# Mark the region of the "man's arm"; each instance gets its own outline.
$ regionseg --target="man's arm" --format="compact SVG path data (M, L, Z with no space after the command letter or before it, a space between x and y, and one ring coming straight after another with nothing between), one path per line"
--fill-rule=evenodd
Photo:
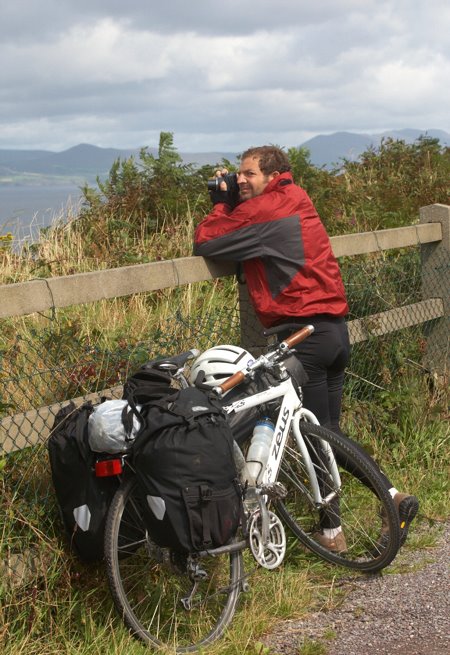
M212 212L196 227L194 243L194 255L234 261L240 261L261 256L262 250L257 225L251 222L251 218L241 205L232 211L228 205L220 203L215 205Z

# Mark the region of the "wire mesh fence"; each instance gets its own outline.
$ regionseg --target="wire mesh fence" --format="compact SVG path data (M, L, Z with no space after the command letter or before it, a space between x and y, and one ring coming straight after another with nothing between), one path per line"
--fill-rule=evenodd
M2 533L0 564L11 584L20 587L38 578L51 552L60 541L62 530L52 489L46 445L57 410L72 398L81 404L88 398L98 402L101 397L120 397L122 386L129 375L147 360L173 355L194 347L202 350L220 343L249 343L252 337L245 329L250 323L249 306L239 305L237 295L234 307L218 307L206 314L186 313L177 310L143 341L132 343L124 336L113 350L98 347L58 322L58 315L43 329L17 334L1 352L0 367L1 390L0 403L0 422L2 510L0 521ZM381 392L386 393L407 371L419 376L434 375L430 362L438 363L439 388L446 389L449 348L449 315L431 318L424 308L423 265L420 248L410 248L406 250L342 259L341 265L351 311L349 320L353 341L352 356L346 382L344 405L369 399ZM448 257L444 256L433 268L435 277L429 285L442 308L442 298L448 291ZM408 311L398 311L407 305Z

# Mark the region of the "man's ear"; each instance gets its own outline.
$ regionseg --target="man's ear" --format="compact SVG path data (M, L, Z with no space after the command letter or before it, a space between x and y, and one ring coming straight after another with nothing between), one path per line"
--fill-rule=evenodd
M279 171L275 171L271 173L270 173L268 177L269 177L270 181L271 180L280 175L280 173Z

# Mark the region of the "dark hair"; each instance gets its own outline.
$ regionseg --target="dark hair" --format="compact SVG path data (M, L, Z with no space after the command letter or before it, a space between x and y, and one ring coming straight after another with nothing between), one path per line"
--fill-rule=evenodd
M291 167L288 157L285 152L276 146L266 145L267 146L254 147L247 149L241 156L241 161L246 158L254 158L258 160L260 170L266 175L268 175L276 171L282 173L290 171Z

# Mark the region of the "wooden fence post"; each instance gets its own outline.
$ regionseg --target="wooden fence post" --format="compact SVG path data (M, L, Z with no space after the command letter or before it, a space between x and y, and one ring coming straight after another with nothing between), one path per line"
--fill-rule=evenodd
M239 302L240 324L240 337L241 341L240 345L257 357L267 344L267 340L263 333L264 328L257 317L254 309L251 303L248 293L247 286L244 282L239 282Z
M442 240L438 242L422 244L421 249L422 275L422 293L424 299L433 298L441 298L443 305L443 316L431 322L430 326L426 328L426 335L427 339L425 357L425 365L432 371L446 378L450 370L450 344L449 340L450 328L450 206L439 204L433 204L420 209L420 223L440 222L442 227Z

